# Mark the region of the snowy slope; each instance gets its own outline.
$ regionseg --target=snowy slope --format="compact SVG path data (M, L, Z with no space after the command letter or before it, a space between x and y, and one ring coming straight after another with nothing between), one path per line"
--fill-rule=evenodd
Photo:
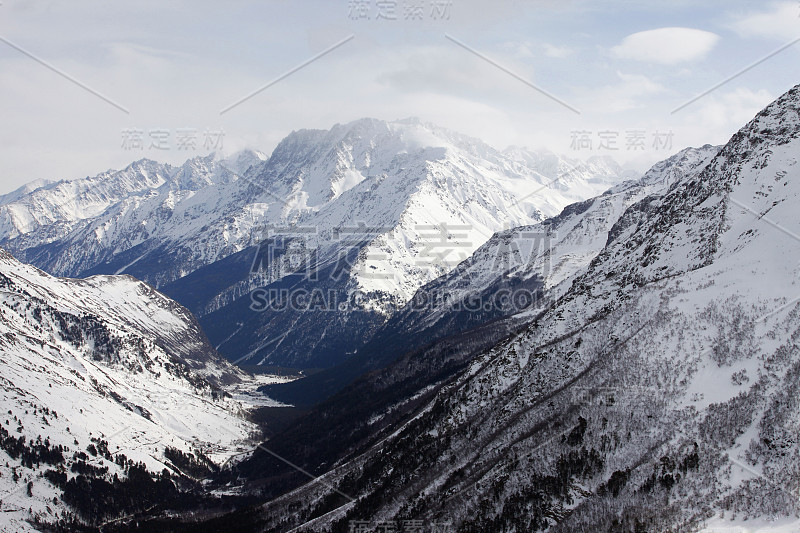
M568 206L558 215L535 225L519 227L499 232L450 272L420 289L417 299L423 299L426 293L433 295L447 295L450 302L461 301L484 294L490 296L501 280L518 284L535 278L542 283L547 302L555 300L568 289L574 276L583 272L607 243L610 230L628 208L645 197L664 195L672 184L700 171L719 152L719 148L708 145L700 148L688 148L653 167L639 180L617 185L602 195ZM436 308L426 307L422 324L430 324L440 319L441 315L448 312L447 303L431 296L428 301L441 304ZM400 314L417 312L413 305L402 310ZM530 309L518 309L530 313Z
M119 462L121 454L134 463L143 463L150 472L177 471L163 453L167 446L187 452L200 451L217 463L242 450L256 427L245 419L243 405L223 392L220 385L241 383L247 376L220 359L207 342L193 317L184 309L141 282L127 276L98 276L84 280L55 278L22 263L0 249L0 374L2 402L0 450L0 531L29 530L27 521L37 516L47 523L73 510L62 502L62 490L43 477L47 470L62 471L70 478L75 476L74 464L90 447L107 446L108 456L89 454L84 461L93 467L108 468L107 475L123 477L125 469ZM38 438L53 457L26 461L19 438L33 447Z
M626 209L608 232L607 242L548 311L534 320L526 330L478 356L456 378L437 385L414 410L383 433L379 443L336 465L325 477L265 506L260 518L280 530L286 518L302 532L345 528L349 520L451 522L461 530L492 531L716 530L724 520L730 531L751 523L780 531L800 528L800 425L800 229L795 209L800 196L800 89L798 85L756 116L707 162L675 180L663 194L646 196ZM355 498L355 502L331 493L331 486ZM370 393L380 394L380 376L376 376ZM305 464L312 472L321 465Z

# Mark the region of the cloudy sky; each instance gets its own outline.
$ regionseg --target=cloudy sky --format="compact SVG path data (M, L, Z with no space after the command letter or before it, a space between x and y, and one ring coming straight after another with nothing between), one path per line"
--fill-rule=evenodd
M610 155L640 170L687 145L722 143L762 107L800 81L800 15L800 1L774 2L671 0L665 2L540 0L536 1L419 0L182 1L93 2L89 1L1 0L0 19L0 194L37 178L72 179L123 166L142 157L176 163L215 149L229 153L247 147L269 152L290 130L327 127L366 116L390 120L414 116L480 138L499 148L514 145L542 147L573 156Z

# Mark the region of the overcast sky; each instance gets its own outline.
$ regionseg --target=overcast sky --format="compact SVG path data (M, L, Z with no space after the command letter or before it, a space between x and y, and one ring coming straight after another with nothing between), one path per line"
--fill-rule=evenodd
M0 19L0 194L37 178L70 179L122 167L143 157L177 164L217 148L228 153L247 147L269 152L287 133L300 128L325 128L366 116L389 120L414 117L481 138L499 149L512 145L543 147L577 157L608 154L641 170L685 146L723 143L762 107L800 81L800 42L786 47L800 36L800 1L775 2L672 0L662 2L606 1L353 0L248 2L152 1L121 2L1 0ZM291 71L288 76L235 106L242 99ZM687 105L694 97L721 83L719 87ZM746 72L728 79L762 59Z

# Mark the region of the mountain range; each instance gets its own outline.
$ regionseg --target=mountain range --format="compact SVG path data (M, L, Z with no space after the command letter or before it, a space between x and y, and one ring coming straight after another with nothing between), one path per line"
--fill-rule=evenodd
M551 153L512 148L501 152L475 139L412 119L394 122L363 119L327 130L299 130L284 138L269 157L249 150L227 158L213 156L193 158L179 168L142 159L121 171L110 171L93 177L24 188L1 199L0 206L0 245L22 260L57 275L130 274L153 285L197 313L213 344L226 356L243 364L304 368L329 367L341 362L353 335L368 337L423 284L452 269L498 230L538 222L557 213L569 203L595 195L631 175L608 158L596 157L586 162L566 159ZM253 313L252 291L262 288L308 287L310 281L322 294L336 294L319 309L294 309ZM335 316L327 310L341 304L353 309ZM307 280L309 269L319 274L315 280Z
M794 210L800 194L800 89L799 85L771 103L723 145L684 149L633 181L605 158L580 166L556 157L512 149L500 153L477 141L411 120L391 124L366 119L325 131L300 131L288 136L269 158L253 153L192 161L197 173L142 161L118 180L109 176L44 185L3 196L5 246L25 260L56 274L98 274L83 280L55 278L4 253L1 257L4 404L11 405L0 441L8 462L0 471L15 526L56 530L151 531L595 531L796 531L800 526L800 284L800 230ZM293 413L280 424L269 418L259 445L256 420L245 404L258 381L220 356L213 346L230 359L270 366L327 367L292 382L261 387L269 397L296 405L268 407L262 413ZM424 248L420 225L444 228L446 246L467 254L416 265ZM269 291L315 291L333 295L336 307L278 308ZM161 221L133 237L126 231L145 220ZM359 306L337 306L355 293Z

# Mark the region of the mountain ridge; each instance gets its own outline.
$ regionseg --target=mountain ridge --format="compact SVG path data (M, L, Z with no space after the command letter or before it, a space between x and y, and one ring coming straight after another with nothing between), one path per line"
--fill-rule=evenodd
M259 428L247 418L248 406L227 391L251 381L249 376L220 357L211 347L191 313L131 276L98 276L87 279L56 278L19 261L0 248L0 350L4 354L0 372L4 418L0 426L0 483L5 524L17 531L34 531L42 524L99 524L102 519L140 510L161 500L172 499L195 484L191 470L210 472L227 459L246 450ZM128 501L129 509L119 509Z
M547 152L513 150L513 157L476 139L415 120L391 122L363 119L322 130L297 130L278 143L269 158L249 151L226 159L221 156L194 157L178 168L142 160L115 174L47 186L0 207L0 243L26 261L59 275L80 276L128 273L165 291L203 316L213 342L232 360L288 366L330 366L346 355L335 338L327 346L325 336L333 332L344 341L358 329L382 323L423 285L454 267L499 229L538 222L575 200L598 194L628 175L609 159L576 162ZM342 330L327 316L312 317L290 352L259 352L260 339L278 342L287 322L274 323L271 317L255 317L247 310L252 292L276 284L286 287L297 254L285 252L269 272L245 270L222 274L212 293L206 287L189 295L185 289L227 264L239 264L238 256L269 252L276 238L298 245L319 259L316 270L331 269L346 256L346 273L327 287L338 292L340 301L358 291L364 316ZM49 217L37 214L37 205L51 209L56 196L72 201ZM251 322L243 333L237 333L242 322ZM239 314L235 322L225 320Z
M709 158L658 194L646 196L626 208L602 248L551 307L521 330L478 354L444 383L419 382L418 394L406 393L368 420L367 425L401 408L401 414L362 447L344 440L334 445L336 463L317 463L313 448L294 451L288 434L266 442L326 480L306 484L252 512L230 515L245 525L256 519L266 530L345 531L350 520L399 523L412 519L430 523L445 518L464 530L486 531L665 530L701 530L707 523L745 525L754 517L791 531L800 517L794 489L800 478L798 435L800 375L797 266L800 255L793 204L800 196L800 183L794 180L800 159L800 89L799 85L768 106ZM345 396L351 401L379 394L381 381L423 364L411 357L363 379L324 407L330 415ZM255 489L283 469L264 453L256 453L243 471L252 471ZM313 434L310 417L291 430L296 436ZM341 430L354 427L341 418ZM342 498L334 488L356 499Z

